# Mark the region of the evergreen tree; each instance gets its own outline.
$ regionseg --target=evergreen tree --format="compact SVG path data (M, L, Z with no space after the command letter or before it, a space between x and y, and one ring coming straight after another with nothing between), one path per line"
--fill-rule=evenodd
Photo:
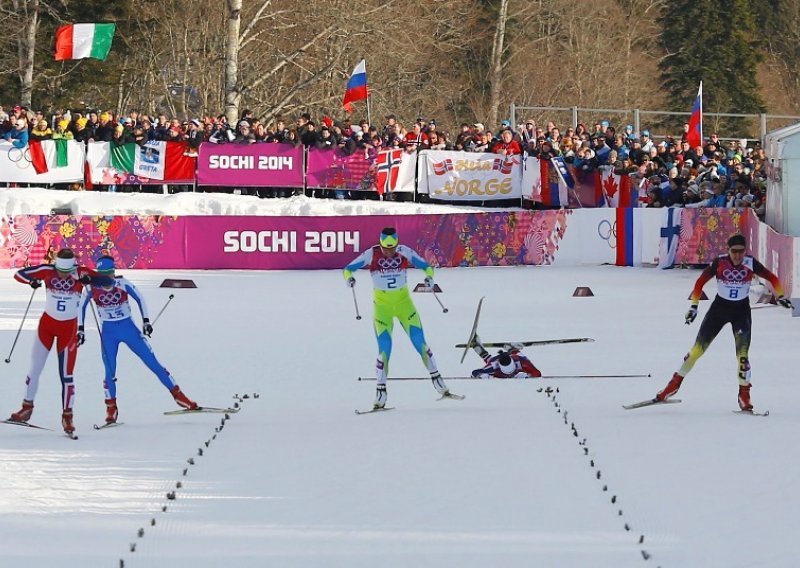
M752 0L719 0L708 2L693 0L675 0L661 18L663 29L662 39L667 55L659 65L664 86L670 95L670 110L686 112L690 108L700 82L703 81L703 104L707 131L723 129L731 135L737 136L757 132L755 124L748 124L742 119L711 119L710 113L733 113L740 114L765 112L765 107L758 90L756 68L763 58Z

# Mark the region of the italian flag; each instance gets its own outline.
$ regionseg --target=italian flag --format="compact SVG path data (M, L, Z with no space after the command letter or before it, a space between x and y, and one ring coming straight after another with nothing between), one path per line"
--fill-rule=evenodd
M68 155L67 140L53 140L41 141L35 140L29 142L29 147L31 158L31 163L37 174L43 174L55 168L64 167L68 166Z
M110 50L115 30L115 23L106 23L100 24L90 23L88 24L72 24L59 27L56 32L55 61L87 58L106 59Z
M110 142L110 165L117 170L133 174L139 177L163 181L193 179L195 175L195 158L184 156L187 147L185 143L158 141L160 142L150 142L141 147L133 143L118 145Z

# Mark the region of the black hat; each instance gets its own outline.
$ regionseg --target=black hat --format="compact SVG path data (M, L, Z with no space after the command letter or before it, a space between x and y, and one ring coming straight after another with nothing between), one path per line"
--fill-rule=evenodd
M740 246L745 247L746 245L746 240L744 236L740 234L735 234L728 239L727 244L729 248L736 246Z

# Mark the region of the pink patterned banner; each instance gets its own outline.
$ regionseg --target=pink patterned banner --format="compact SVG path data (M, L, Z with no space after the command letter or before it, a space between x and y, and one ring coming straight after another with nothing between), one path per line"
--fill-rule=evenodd
M307 155L307 186L315 188L351 189L366 191L375 191L375 180L376 170L371 161L366 158L363 150L348 155L338 148L330 150L324 149L310 148Z
M719 208L684 209L681 224L681 230L675 260L675 264L708 264L715 258L727 251L727 239L732 235L738 233L746 234L748 224L755 223L756 228L758 222L751 210Z
M61 247L74 248L80 262L92 266L97 257L110 252L119 267L174 269L322 269L341 268L367 247L374 245L382 228L392 226L397 228L402 242L416 249L431 263L438 266L466 266L536 264L551 264L565 234L572 211L562 211L403 216L307 217L248 217L212 216L175 218L162 216L79 217L67 216L20 216L0 219L0 268L15 268L43 262Z

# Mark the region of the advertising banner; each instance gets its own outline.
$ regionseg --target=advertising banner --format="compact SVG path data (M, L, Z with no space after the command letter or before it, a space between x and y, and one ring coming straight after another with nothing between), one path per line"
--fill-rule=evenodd
M315 188L341 189L348 190L376 191L376 169L363 150L348 155L339 148L331 149L324 149L310 148L307 155L307 186Z
M60 141L60 145L54 140L46 140L40 142L37 148L32 152L31 146L20 148L15 147L11 142L5 141L0 142L0 183L19 183L42 184L82 182L84 178L84 170L85 152L83 144L75 141Z
M253 186L272 187L303 187L303 146L293 146L289 144L264 143L248 144L224 144L202 143L200 148L197 166L197 185L214 186L228 186L249 187Z
M512 199L521 197L521 156L506 156L490 153L469 153L449 151L422 151L421 156L423 162L419 168L424 170L424 175L420 174L419 193L428 193L431 198L457 202L463 201Z

